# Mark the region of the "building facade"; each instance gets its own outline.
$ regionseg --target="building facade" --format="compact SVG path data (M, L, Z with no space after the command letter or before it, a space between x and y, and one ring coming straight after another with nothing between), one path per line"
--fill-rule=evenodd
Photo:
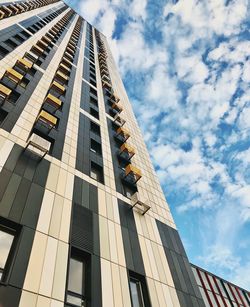
M223 306L230 307L239 306L250 307L250 292L239 287L203 269L192 264L192 269L197 283L206 307L217 306Z
M0 307L60 307L65 306L120 307L205 306L168 206L156 175L123 85L105 37L63 2L56 0L1 1L0 14Z

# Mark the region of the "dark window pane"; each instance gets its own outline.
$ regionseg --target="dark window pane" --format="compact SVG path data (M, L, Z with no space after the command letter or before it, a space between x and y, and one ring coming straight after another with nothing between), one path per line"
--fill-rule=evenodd
M91 140L91 151L97 154L102 155L102 153L101 144L92 139Z
M100 136L100 126L95 123L91 121L90 127L91 129L91 131Z
M132 299L133 307L144 307L144 303L143 301L141 285L140 281L136 280L131 278L130 281L131 299Z

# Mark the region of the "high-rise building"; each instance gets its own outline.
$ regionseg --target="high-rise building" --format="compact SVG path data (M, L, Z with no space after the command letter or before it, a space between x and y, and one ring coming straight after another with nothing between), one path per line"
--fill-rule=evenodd
M197 285L178 233L150 159L140 131L105 37L63 2L55 0L1 1L0 12L0 255L0 307L58 307L63 306L122 307L205 306Z
M239 306L250 307L250 292L223 279L203 269L192 264L192 269L197 283L206 307L221 306L231 307L234 306Z

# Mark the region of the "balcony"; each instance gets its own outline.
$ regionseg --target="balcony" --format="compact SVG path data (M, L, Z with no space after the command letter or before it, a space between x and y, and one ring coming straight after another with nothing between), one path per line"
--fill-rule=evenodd
M74 58L75 57L66 51L64 54L64 55L69 61L73 62Z
M16 64L22 69L27 71L27 69L28 71L31 67L32 69L33 63L23 58L19 58L21 59L18 59Z
M65 87L60 84L56 81L53 81L50 88L54 90L59 94L61 95L64 94L65 90Z
M3 19L5 17L5 13L1 8L0 10L0 19Z
M4 16L4 17L8 17L12 15L12 11L6 6L4 5L2 6L1 7L1 11L3 11L5 15Z
M28 59L27 60L32 62L33 64L36 63L37 59L38 61L38 56L34 54L34 53L30 51L31 52L26 52L24 56L24 58Z
M111 81L108 75L107 74L103 74L101 77L103 82L105 82L110 83Z
M126 160L131 160L131 159L135 154L135 149L131 146L126 143L125 143L120 147L119 156L125 159Z
M12 10L15 15L19 13L19 10L18 9L15 5L11 4L9 6L11 10L12 8Z
M107 68L105 69L101 69L100 72L101 76L105 75L109 76L109 72Z
M131 198L131 208L132 210L136 210L138 212L142 215L145 215L151 208L149 204L148 205L148 200L146 201L142 201L139 196L139 193L137 192L133 194Z
M72 65L72 64L65 56L64 58L63 56L62 61L61 63L68 68L71 69Z
M48 44L41 40L40 39L37 43L37 45L45 51L48 47Z
M113 91L110 96L110 98L113 102L117 103L121 100L120 99Z
M31 51L35 53L36 55L41 56L44 52L44 50L36 44L32 46Z
M16 7L18 8L20 13L23 13L25 10L25 8L18 3L16 3Z
M121 118L119 114L116 114L114 118L114 123L120 127L121 127L127 122L122 118Z
M135 185L133 184L135 184L141 179L142 175L140 170L136 167L131 164L128 164L125 169L125 173L123 174L122 175L122 179L129 184Z
M54 38L54 37L51 33L47 32L44 37L48 38L51 42Z
M41 158L41 159L48 153L50 149L51 143L45 139L34 133L33 133L30 138L27 144L26 149L28 149L32 151L33 153L38 154Z
M100 65L103 64L107 64L107 63L106 59L101 58L101 60L99 57L99 61Z
M71 69L62 63L61 62L58 68L60 71L66 75L69 75L71 70Z
M66 52L67 52L72 56L74 56L75 51L74 51L70 48L67 46L66 48Z
M112 91L112 85L109 83L105 81L102 81L102 86L103 88L109 90L107 91Z
M47 44L50 44L52 40L52 38L50 37L44 36L40 39Z
M57 122L57 118L44 110L41 110L41 111L38 116L36 122L37 124L42 126L43 127L44 127L50 131L52 129L56 127Z
M55 35L56 37L58 33L59 32L52 29L50 29L48 33L52 35L54 39Z
M104 63L100 63L100 68L101 70L104 69L108 70L107 64L103 62Z
M67 76L60 71L58 70L55 75L55 80L62 84L67 84L69 78L67 77L69 76Z
M24 76L23 75L12 68L10 68L6 70L5 75L12 81L17 84L22 80Z
M45 99L44 104L46 104L50 106L54 111L59 109L62 105L62 101L53 95L52 94L48 94L46 98Z
M118 114L122 112L123 108L122 106L117 103L113 103L112 106L112 110L118 113Z
M0 107L4 102L10 95L12 91L12 90L2 84L0 84Z
M99 53L98 57L100 62L102 59L102 61L106 61L107 57L107 55L102 53Z
M130 136L130 135L129 131L125 128L123 127L119 127L116 132L115 136L116 138L124 143Z

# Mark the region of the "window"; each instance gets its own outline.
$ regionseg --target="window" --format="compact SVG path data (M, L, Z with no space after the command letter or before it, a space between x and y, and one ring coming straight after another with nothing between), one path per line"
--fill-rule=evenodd
M134 307L143 307L145 306L142 291L142 286L140 281L134 278L130 278L130 289L132 305Z
M10 47L14 49L18 46L15 42L10 39L7 39L4 43Z
M91 84L96 87L96 83L95 80L94 80L91 78L89 78L89 80L90 84Z
M132 303L132 307L146 307L150 306L150 302L147 287L146 281L144 276L131 271L129 271L129 282L131 301Z
M14 238L14 232L7 228L0 226L0 281L2 281L4 276L4 274L6 267L8 259L12 245Z
M21 34L27 38L31 37L31 35L27 32L24 30L19 33Z
M132 195L137 192L137 188L136 187L134 188L129 186L125 184L123 184L123 192L124 196L125 196L130 199L131 199Z
M8 50L1 46L0 47L0 59L6 56L9 52Z
M91 87L90 88L90 93L97 97L97 91Z
M91 145L90 147L91 151L97 154L102 155L102 151L101 144L96 141L92 139L91 140L90 145Z
M98 107L98 102L94 97L90 96L90 103L91 103L97 107Z
M94 133L100 136L100 126L95 123L91 121L90 124L90 130Z
M0 108L0 127L1 125L6 117L7 117L8 114L9 113L4 110ZM0 102L1 104L1 99Z
M8 101L12 103L16 103L19 98L21 94L14 90L12 90L12 92L9 97L8 100Z
M14 37L15 39L21 43L25 41L25 39L18 34L17 33Z
M23 78L20 83L20 86L24 88L26 88L29 82L30 82L29 79L28 79L24 77Z
M66 298L67 302L67 306L72 306L87 307L87 294L89 291L89 283L87 283L88 278L90 270L90 263L89 258L84 253L84 255L76 250L72 250L70 259L69 264L68 276L67 293Z
M103 183L104 182L103 173L103 167L93 162L91 162L90 177L98 181L99 182Z
M99 119L99 112L94 109L90 107L90 114L94 117L98 119Z

